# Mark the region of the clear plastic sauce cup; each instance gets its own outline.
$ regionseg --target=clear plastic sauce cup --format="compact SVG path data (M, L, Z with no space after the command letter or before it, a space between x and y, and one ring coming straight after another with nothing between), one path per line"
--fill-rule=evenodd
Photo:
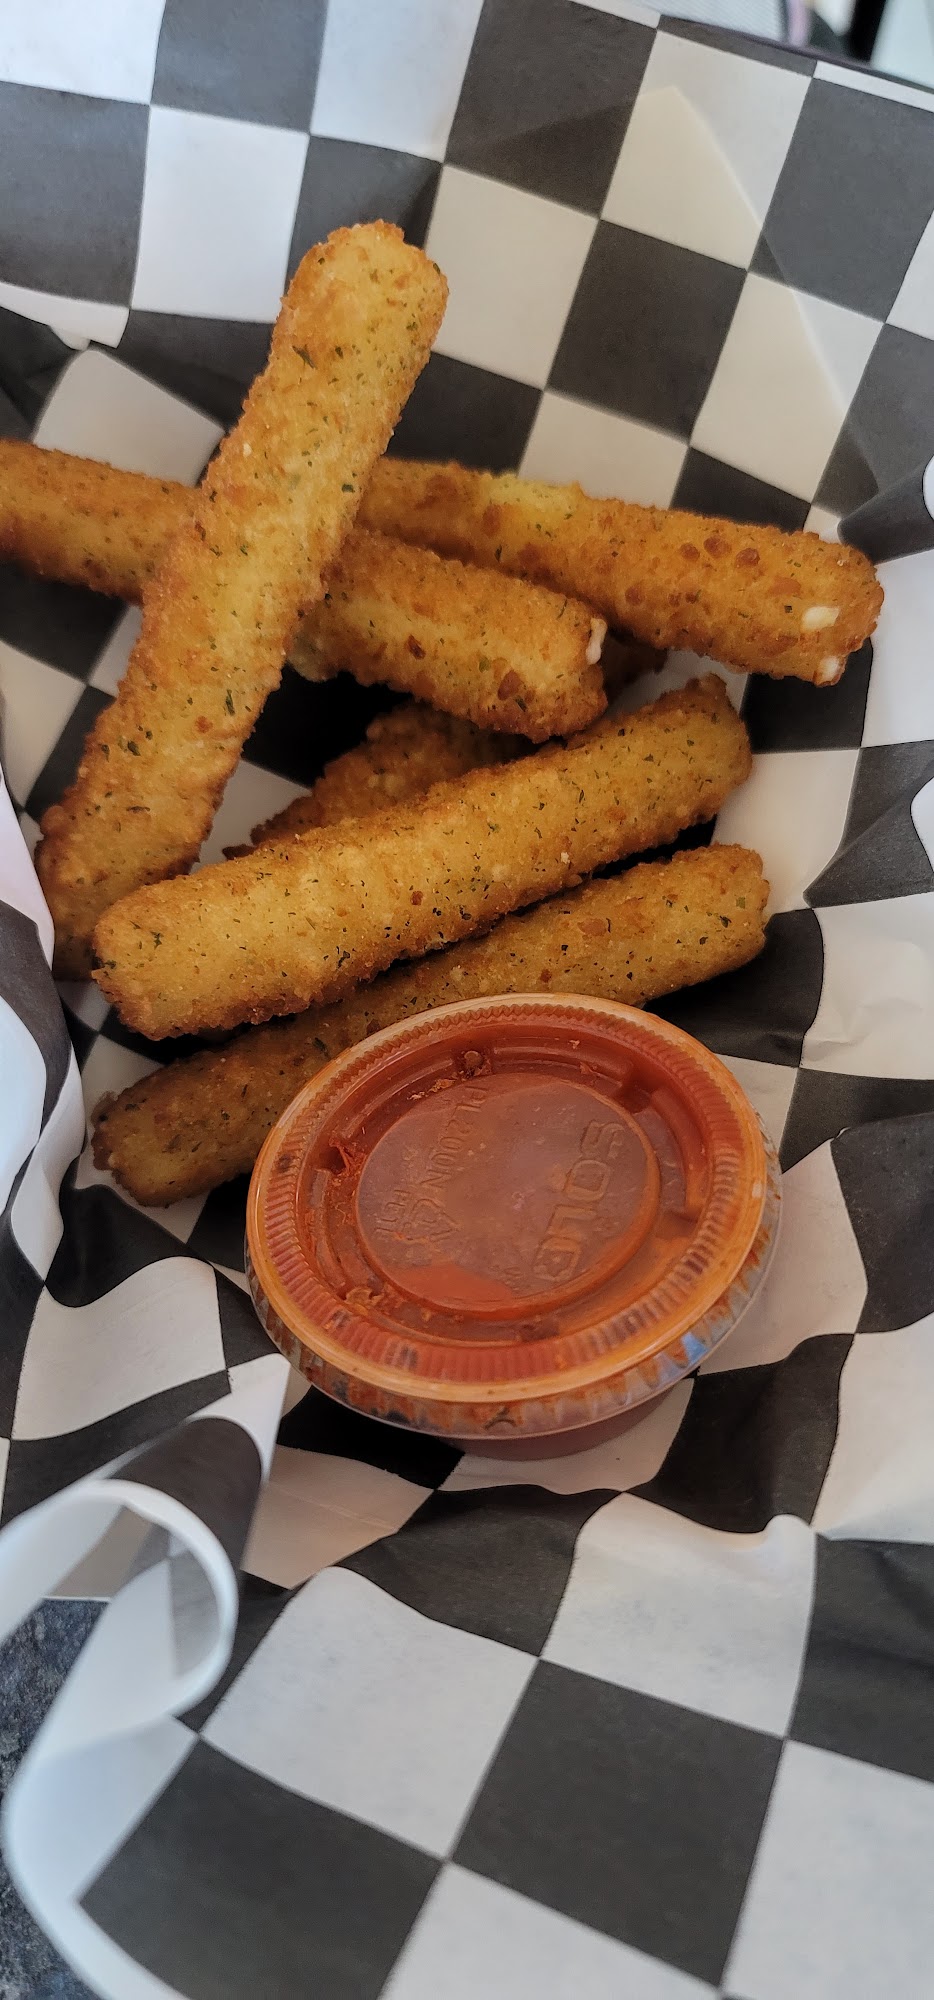
M303 1089L269 1135L253 1171L247 1212L247 1268L253 1298L265 1328L293 1365L326 1394L376 1419L479 1448L535 1454L587 1447L699 1365L734 1327L762 1281L777 1235L781 1180L774 1150L732 1073L700 1043L661 1019L608 1001L529 995L440 1007L381 1032L339 1057Z

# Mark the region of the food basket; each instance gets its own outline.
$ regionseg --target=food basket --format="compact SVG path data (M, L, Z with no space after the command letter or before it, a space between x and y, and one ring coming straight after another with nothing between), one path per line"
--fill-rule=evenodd
M632 1995L634 2000L872 2000L931 1992L934 1600L934 1026L934 538L923 466L934 446L934 99L896 82L610 0L334 0L218 12L145 4L0 27L0 408L6 434L194 483L262 363L285 277L311 242L354 220L396 220L447 272L452 299L436 350L400 422L392 448L833 537L838 524L880 561L886 601L877 632L834 687L729 676L751 736L755 770L710 831L760 850L772 888L768 945L754 965L660 1005L726 1060L781 1153L783 1232L769 1277L734 1337L618 1438L582 1454L512 1463L372 1424L295 1380L256 1320L243 1277L243 1182L159 1211L140 1209L93 1166L84 1111L164 1055L123 1026L93 986L52 984L50 922L29 860L39 817L72 776L86 731L116 688L138 615L91 593L1 570L0 1043L3 1166L0 1609L8 1632L51 1592L105 1607L7 1796L3 1839L12 1880L43 1929L89 1987L107 1996L327 1994L329 2000ZM343 683L313 689L287 669L227 792L208 850L215 858L355 740L384 697ZM629 702L694 676L698 661L675 655Z

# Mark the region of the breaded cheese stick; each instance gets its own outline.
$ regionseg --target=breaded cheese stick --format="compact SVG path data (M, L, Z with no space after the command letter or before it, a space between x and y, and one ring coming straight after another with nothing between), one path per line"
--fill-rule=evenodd
M578 485L555 486L446 465L392 459L378 463L361 506L361 524L475 563L493 565L587 599L615 626L624 627L652 647L687 649L736 669L830 684L839 679L848 658L874 630L883 593L868 558L854 548L826 542L813 533L795 533L587 496Z
M152 1038L266 1019L338 997L401 957L413 957L486 928L499 916L560 891L607 863L667 842L683 827L710 817L750 769L748 738L718 676L708 676L620 720L604 720L574 739L496 769L471 772L407 805L258 849L253 854L137 891L105 914L95 932L96 980L126 1022Z
M142 629L114 703L102 713L88 739L76 782L45 816L36 867L56 925L58 971L77 977L90 968L90 938L99 913L128 890L187 868L198 853L244 741L278 679L299 609L323 595L324 579L353 520L363 483L388 438L429 351L443 313L447 287L437 268L392 225L374 224L337 232L306 255L293 279L274 330L268 366L251 389L238 425L222 445L145 594Z
M336 1055L373 1032L438 1004L505 993L574 992L639 1004L742 966L762 949L767 889L758 855L737 846L711 846L678 855L668 862L642 864L620 877L587 885L522 915L504 918L489 934L395 969L331 1007L312 1009L288 1021L248 1030L226 1046L169 1064L96 1107L94 1161L142 1203L160 1205L207 1190L251 1168L264 1139L297 1091Z
M323 602L307 606L290 636L289 657L306 679L322 680L345 668L364 684L384 683L483 727L520 732L535 741L573 732L596 718L607 704L599 664L606 625L591 609L561 593L355 529L344 543ZM0 555L42 575L138 602L172 536L191 514L197 499L189 488L23 443L0 441Z
M0 560L15 562L30 573L139 603L173 536L193 513L197 492L183 485L23 441L0 439Z
M347 666L361 684L384 683L481 726L522 733L534 742L572 733L597 717L607 704L599 664L607 623L576 599L381 536L359 532L352 537L330 582L324 603L298 626L289 654L295 668L317 680Z
M348 818L363 818L387 805L403 803L424 793L435 783L452 780L471 770L504 762L527 747L521 739L478 730L473 725L411 701L370 722L363 742L332 761L308 793L298 797L273 817L252 829L253 846L337 823Z

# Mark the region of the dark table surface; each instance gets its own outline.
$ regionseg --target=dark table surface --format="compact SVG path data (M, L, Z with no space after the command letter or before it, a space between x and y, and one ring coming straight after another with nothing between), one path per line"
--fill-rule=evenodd
M57 1600L42 1604L0 1649L0 1797L5 1791L19 1763L92 1628L101 1607L96 1604ZM0 1858L0 2000L93 2000L87 1989L60 1958L23 1905Z

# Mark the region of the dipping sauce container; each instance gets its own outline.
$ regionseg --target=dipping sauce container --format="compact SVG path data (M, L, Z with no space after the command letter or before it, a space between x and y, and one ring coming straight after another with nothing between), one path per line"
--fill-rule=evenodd
M764 1276L777 1233L781 1185L776 1157L749 1102L725 1065L686 1033L647 1013L600 999L531 996L469 1001L418 1014L340 1055L301 1091L267 1139L253 1172L247 1210L247 1269L255 1306L268 1333L294 1366L326 1394L374 1418L458 1442L575 1449L698 1366L737 1323Z

